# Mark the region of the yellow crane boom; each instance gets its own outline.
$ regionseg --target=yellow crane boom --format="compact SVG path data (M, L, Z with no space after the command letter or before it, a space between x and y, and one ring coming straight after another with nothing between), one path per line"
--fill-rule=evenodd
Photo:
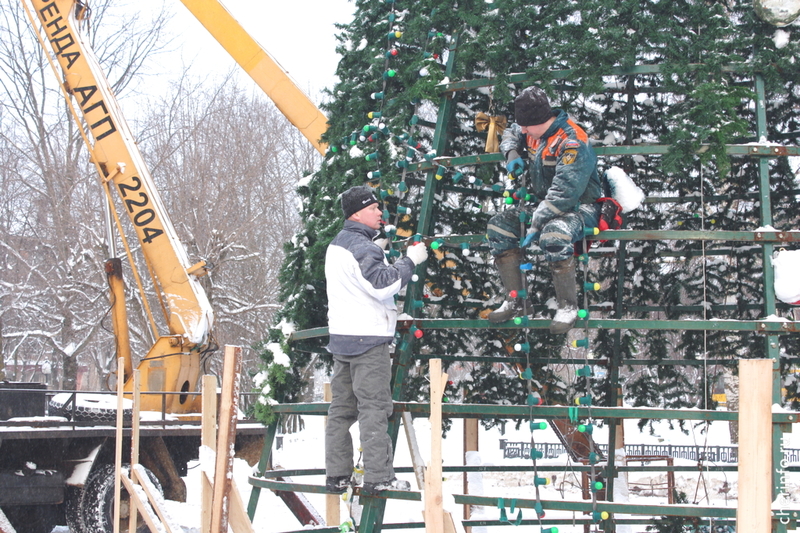
M328 146L320 140L327 127L327 118L289 76L273 57L246 32L242 26L218 0L180 0L187 8L270 98L289 121L310 141L320 154L324 155Z
M22 0L34 27L40 29L40 39L46 51L48 43L63 75L63 87L71 108L77 106L83 119L74 112L104 189L115 188L121 205L133 225L165 313L169 334L160 336L138 367L142 375L143 391L167 391L184 393L166 398L167 411L174 413L192 412L200 373L200 357L208 345L214 315L206 294L196 277L205 274L205 262L192 265L168 216L167 211L108 82L91 48L79 29L79 21L85 12L85 6L78 0L30 0L35 14L30 14L26 0ZM142 409L161 410L161 397L153 395L143 396ZM130 378L131 362L129 354L125 364L124 379ZM112 293L118 301L122 290L112 282Z

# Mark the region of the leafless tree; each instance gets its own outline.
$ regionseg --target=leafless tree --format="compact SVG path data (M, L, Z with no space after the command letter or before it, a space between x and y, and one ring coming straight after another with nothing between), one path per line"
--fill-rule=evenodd
M178 232L194 259L204 259L213 266L209 275L202 279L216 315L215 336L219 344L251 345L266 338L274 310L279 306L277 277L283 256L283 244L293 235L299 219L294 188L304 172L316 166L318 157L313 148L262 93L249 94L238 86L233 76L221 83L196 82L191 86L186 79L168 95L148 106L152 111L138 128L142 133L140 146L169 208Z
M56 377L50 383L59 388L97 388L101 380L79 383L78 364L105 372L114 357L108 314L109 306L102 265L108 254L103 227L103 194L76 126L18 0L0 0L0 253L0 348L8 379L29 380L35 364L49 361ZM247 97L230 80L191 86L185 78L167 94L146 106L134 126L143 152L160 187L173 220L190 253L216 265L205 283L217 315L217 341L245 345L262 339L276 301L276 275L282 255L282 244L294 227L293 186L301 170L315 166L314 154L261 94ZM138 97L152 61L170 46L164 2L148 3L147 9L127 9L117 0L93 0L90 20L84 28L119 99ZM145 322L134 317L134 346L141 350L151 341ZM131 291L134 301L142 298Z

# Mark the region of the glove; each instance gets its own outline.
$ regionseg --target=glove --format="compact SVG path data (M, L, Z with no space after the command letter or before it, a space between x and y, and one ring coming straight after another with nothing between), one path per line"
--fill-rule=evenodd
M380 238L373 241L376 244L383 250L386 250L390 241L388 238Z
M531 228L528 232L526 236L523 240L520 247L524 248L530 245L534 241L538 241L540 237L540 232Z
M418 265L425 261L428 257L428 252L424 243L418 243L408 247L406 253L407 257L410 258L415 265Z
M506 169L512 174L517 175L521 174L524 170L525 164L521 157L517 157L506 163Z

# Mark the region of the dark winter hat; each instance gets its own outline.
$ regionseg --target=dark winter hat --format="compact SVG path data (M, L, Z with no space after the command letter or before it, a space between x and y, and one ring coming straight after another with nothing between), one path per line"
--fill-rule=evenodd
M515 122L521 126L534 126L547 122L553 115L547 96L543 90L535 86L531 86L524 89L515 99Z
M341 199L342 209L344 214L344 218L347 219L355 213L368 206L374 203L379 203L371 187L365 186L356 186L349 189L342 194Z

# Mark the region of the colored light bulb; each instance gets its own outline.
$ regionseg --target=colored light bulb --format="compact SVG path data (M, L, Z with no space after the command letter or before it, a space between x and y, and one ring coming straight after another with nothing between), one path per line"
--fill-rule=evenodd
M581 396L583 397L575 398L575 405L579 405L590 406L592 403L592 397L590 396Z
M579 339L573 340L571 344L573 348L588 347L589 345L589 341L588 337L583 339Z
M579 311L578 309L578 317L581 319L586 319L589 315L589 314L588 310L584 309L580 309Z
M522 342L524 343L519 343L515 344L515 350L518 351L528 353L530 352L530 344L527 342Z
M577 369L576 374L580 377L588 377L593 375L592 368L588 365L586 365L581 368Z
M589 291L599 291L601 287L599 283L595 282L585 282L584 285L584 290Z
M531 431L540 430L544 430L548 427L546 422L537 422L531 421L529 425Z

